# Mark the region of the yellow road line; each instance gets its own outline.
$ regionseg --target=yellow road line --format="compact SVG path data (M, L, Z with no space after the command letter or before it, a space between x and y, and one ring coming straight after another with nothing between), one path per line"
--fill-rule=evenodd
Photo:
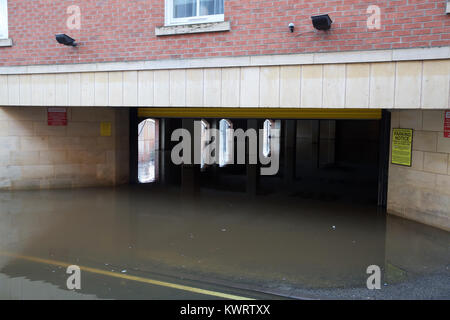
M96 274L133 281L154 285L175 289L186 291L194 293L212 296L225 299L236 300L255 300L250 298L234 295L213 291L182 285L161 281L141 277L122 274L84 266L79 266L80 270ZM63 262L40 258L28 256L14 254L6 252L0 252L0 255L7 256L28 261L50 265L63 267L66 268L72 264L67 263Z

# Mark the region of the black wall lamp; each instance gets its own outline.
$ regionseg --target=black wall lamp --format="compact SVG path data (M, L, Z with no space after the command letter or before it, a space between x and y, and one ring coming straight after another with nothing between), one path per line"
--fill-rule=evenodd
M77 45L77 44L74 39L69 36L65 34L58 34L55 36L58 43L68 46L71 46L76 47Z
M324 15L313 16L311 17L314 28L318 30L325 31L329 30L330 29L333 22L327 13Z

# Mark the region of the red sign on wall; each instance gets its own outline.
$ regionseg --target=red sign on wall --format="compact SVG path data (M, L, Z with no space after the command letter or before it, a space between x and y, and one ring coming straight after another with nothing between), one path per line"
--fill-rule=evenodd
M444 129L444 137L446 138L450 138L450 110L446 110L448 111L445 111Z
M67 109L65 108L48 108L48 125L51 126L66 126L67 124Z

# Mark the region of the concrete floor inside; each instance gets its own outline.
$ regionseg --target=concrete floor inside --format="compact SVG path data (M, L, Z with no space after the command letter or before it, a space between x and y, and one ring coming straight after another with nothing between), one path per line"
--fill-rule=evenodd
M266 194L249 199L246 194L203 189L192 197L183 195L178 187L163 188L157 185L136 185L119 187L64 190L0 192L0 298L13 299L22 298L93 299L97 298L190 299L228 298L227 294L258 299L293 298L348 298L353 299L382 298L449 298L450 234L444 231L388 215L371 203L360 203L332 198L319 199L304 197L295 194ZM66 268L59 262L91 268L94 272L82 271L82 290L75 292L66 289ZM366 288L366 267L376 264L382 267L382 290L370 291ZM155 280L220 293L213 295L155 284Z

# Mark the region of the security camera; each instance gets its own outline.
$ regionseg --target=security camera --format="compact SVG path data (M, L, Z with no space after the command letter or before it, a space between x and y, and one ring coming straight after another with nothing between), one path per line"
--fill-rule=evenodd
M68 46L73 46L73 47L77 46L77 44L74 39L69 36L65 34L58 34L55 36L58 43Z
M330 29L333 22L327 13L324 15L313 16L311 17L314 28L318 30L326 31Z
M290 22L289 27L291 33L294 32L295 25L293 24L295 23L291 23Z

